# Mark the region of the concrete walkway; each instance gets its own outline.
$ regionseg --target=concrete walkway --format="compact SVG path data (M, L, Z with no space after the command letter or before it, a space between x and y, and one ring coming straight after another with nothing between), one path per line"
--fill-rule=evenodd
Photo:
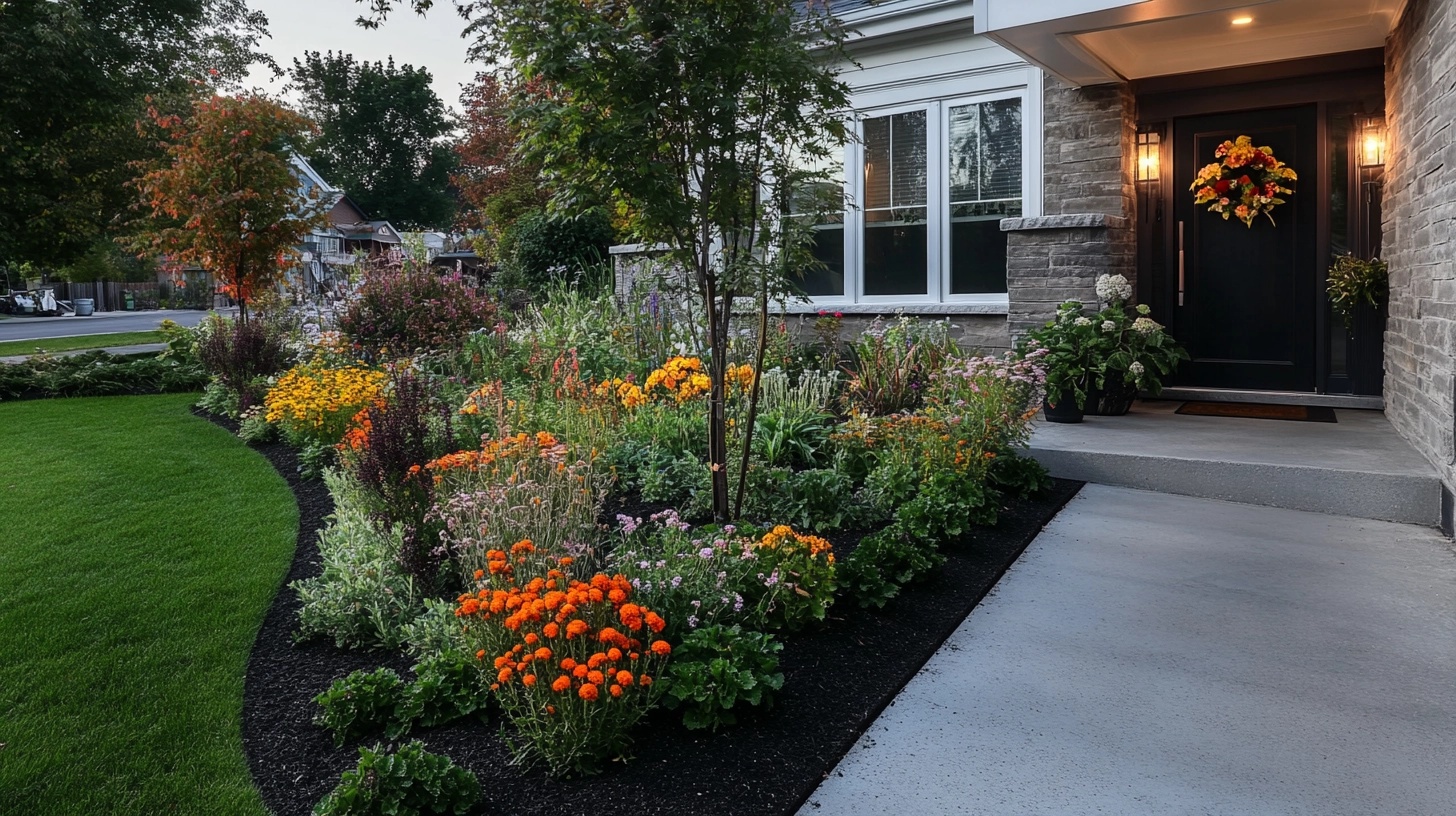
M1442 816L1456 812L1456 558L1447 539L1424 527L1090 485L1037 538L992 594L961 626L810 799L800 814L1265 814Z

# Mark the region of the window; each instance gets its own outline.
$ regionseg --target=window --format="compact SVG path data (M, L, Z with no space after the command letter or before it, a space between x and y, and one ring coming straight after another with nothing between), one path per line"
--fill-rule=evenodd
M905 108L864 113L859 120L860 143L845 147L846 166L860 169L845 178L844 198L852 205L838 219L826 219L818 228L816 256L833 272L805 277L804 293L824 302L865 303L1005 302L1007 287L1007 242L999 220L1023 215L1023 189L1026 183L1024 91L977 99L942 100Z

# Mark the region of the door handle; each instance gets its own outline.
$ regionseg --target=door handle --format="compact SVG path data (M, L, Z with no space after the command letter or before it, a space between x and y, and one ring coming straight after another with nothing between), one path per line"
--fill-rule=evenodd
M1177 259L1178 273L1178 300L1177 305L1182 308L1185 298L1185 245L1184 241L1185 231L1185 222L1179 220L1178 225L1178 255Z

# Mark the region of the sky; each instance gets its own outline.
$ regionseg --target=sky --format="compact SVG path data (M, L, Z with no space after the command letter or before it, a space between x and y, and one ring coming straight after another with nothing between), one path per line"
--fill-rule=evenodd
M360 61L385 61L392 55L397 65L409 64L430 70L435 92L449 108L459 111L460 86L472 80L477 68L465 60L467 41L459 37L464 24L449 0L437 2L424 18L404 9L396 9L379 29L366 30L353 22L367 7L352 0L249 0L249 6L264 12L268 16L271 38L262 45L286 71L304 51L341 51L352 54ZM253 67L246 87L258 87L277 96L287 79L272 80L270 70Z

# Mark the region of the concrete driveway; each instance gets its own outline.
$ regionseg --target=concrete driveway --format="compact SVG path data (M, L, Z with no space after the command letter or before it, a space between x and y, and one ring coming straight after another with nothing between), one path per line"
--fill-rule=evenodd
M805 806L800 814L1264 814L1445 816L1456 812L1456 556L1439 533L1423 527L1089 485L1032 544L1027 552L862 738Z

